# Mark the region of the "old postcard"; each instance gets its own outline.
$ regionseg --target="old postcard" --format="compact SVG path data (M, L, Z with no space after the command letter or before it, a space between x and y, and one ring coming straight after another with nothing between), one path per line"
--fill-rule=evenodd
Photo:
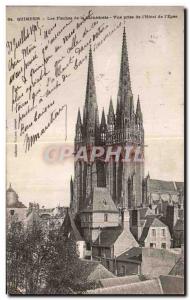
M163 295L185 294L184 249L184 55L184 7L137 7L23 6L8 6L6 16L6 33L7 143L6 232L7 294L46 295L86 294L91 295L105 294L120 295L142 294Z

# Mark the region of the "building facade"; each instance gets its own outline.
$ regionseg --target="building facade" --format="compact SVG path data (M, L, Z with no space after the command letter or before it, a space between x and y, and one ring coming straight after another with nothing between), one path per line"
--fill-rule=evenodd
M131 86L131 82L125 28L123 34L120 70L116 109L114 110L112 99L110 101L107 118L103 109L100 123L99 120L99 113L96 94L95 76L91 46L89 51L89 55L87 79L85 101L82 116L79 108L76 123L74 147L75 151L74 178L70 181L71 199L71 210L73 214L78 216L81 232L87 242L91 244L97 240L102 228L116 227L121 226L121 212L125 209L136 209L151 206L151 210L156 205L155 213L163 214L168 203L183 202L183 183L173 182L167 182L158 180L150 179L150 176L144 177L144 133L143 118L139 96L136 102L136 110ZM101 152L100 145L105 151L101 157L95 156L95 160L91 160L91 153ZM137 148L141 150L136 157ZM137 234L137 241L142 231ZM125 160L127 152L129 158ZM106 159L108 153L110 159Z
M75 211L80 211L90 205L92 201L92 197L94 188L101 187L107 188L116 206L128 207L135 206L140 206L142 203L142 183L144 176L144 161L138 162L133 161L127 162L122 162L122 154L124 155L127 146L132 147L140 146L142 156L144 151L144 135L143 120L139 98L138 96L136 111L134 107L134 102L131 84L128 55L125 29L123 35L119 83L116 112L114 110L112 99L110 102L107 120L103 109L101 120L99 124L99 118L96 94L95 80L92 54L92 50L89 51L89 57L87 81L85 102L83 112L83 119L79 109L76 126L75 145L75 152L79 151L80 147L86 147L89 153L93 146L102 146L107 150L108 146L112 146L112 151L117 151L117 147L121 147L121 154L118 160L112 159L105 163L103 160L97 159L93 162L87 162L78 159L75 163L75 171L74 182L71 182L73 194L72 199L75 207Z

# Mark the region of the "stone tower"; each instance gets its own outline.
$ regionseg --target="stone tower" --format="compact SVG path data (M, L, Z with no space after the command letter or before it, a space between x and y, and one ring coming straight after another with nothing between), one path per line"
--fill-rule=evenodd
M123 162L121 158L118 162L110 161L107 166L106 183L109 188L112 197L117 206L130 208L133 207L137 207L142 205L142 184L144 176L144 164L143 160L144 156L144 136L143 119L141 109L139 95L137 101L136 112L134 106L134 102L131 85L129 64L127 46L125 29L124 28L122 45L121 62L119 80L119 85L117 99L116 113L115 115L112 101L111 99L107 119L107 134L105 139L105 143L107 146L112 145L116 147L121 145L124 158L126 153L125 149L128 148L130 156L127 162ZM137 157L134 159L133 154L136 148L140 151L135 151L142 157Z
M94 74L93 61L92 56L92 52L91 47L89 51L88 73L87 77L86 94L84 107L83 112L83 122L81 116L79 109L76 126L75 145L75 153L84 146L87 150L87 152L91 151L93 146L98 145L99 139L99 119L97 102L96 97L96 92ZM97 186L97 169L96 162L91 162L80 159L75 162L75 173L73 187L73 194L72 200L77 211L81 210L91 204L93 188Z
M140 207L142 204L142 184L144 176L144 135L143 120L139 95L137 101L136 110L135 110L132 90L131 85L129 64L125 28L123 34L119 85L117 99L116 113L114 110L112 99L110 99L110 104L107 119L103 108L101 122L99 123L98 107L97 103L92 53L91 47L89 53L88 70L86 92L85 103L83 113L83 121L79 109L76 126L75 145L75 153L82 147L86 147L89 154L93 146L103 146L106 151L110 146L113 150L118 147L122 148L119 160L111 159L108 162L98 159L93 162L85 161L83 159L75 161L75 173L72 191L73 195L71 196L72 204L77 212L91 205L93 190L96 187L104 187L108 189L113 200L118 208L125 208ZM128 160L122 161L126 154L126 148L130 150ZM140 151L137 158L135 151L137 147Z

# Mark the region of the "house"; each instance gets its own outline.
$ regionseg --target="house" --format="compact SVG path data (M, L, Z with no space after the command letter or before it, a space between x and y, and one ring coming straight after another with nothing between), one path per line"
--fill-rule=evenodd
M66 209L67 208L58 206L54 208L46 208L44 207L40 208L39 204L30 202L29 205L29 207L27 211L27 216L25 220L24 219L25 226L28 222L29 225L31 222L33 217L38 218L38 221L45 232L47 233L51 230L58 230L61 226L65 217L66 211Z
M138 247L134 247L126 251L119 256L118 256L116 261L117 269L117 275L120 276L124 276L128 275L128 276L136 274L142 274L141 270L142 260L142 248Z
M25 205L21 202L20 203L18 195L16 192L12 187L10 183L9 187L6 192L6 215L7 225L10 225L12 221L23 221L25 218L27 213L27 209Z
M92 244L98 237L100 233L100 229L118 227L119 223L119 212L109 193L108 189L103 187L94 187L93 192L92 199L93 197L92 203L85 208L81 210L80 215L80 224L81 232L84 238L88 245L87 246Z
M69 209L67 209L66 215L64 220L61 226L60 230L61 234L67 236L71 236L76 243L77 248L78 252L79 258L84 258L86 255L86 244L79 231L73 219L73 217Z
M130 229L132 233L137 241L139 240L142 233L142 231L146 221L146 217L150 215L154 215L158 217L157 210L154 204L153 207L144 207L132 209L129 210L130 216ZM156 211L156 215L155 213Z
M145 224L143 228L141 236L139 240L140 245L144 247L154 248L158 248L169 249L171 246L171 237L169 229L167 225L163 223L160 219L154 216L148 216L147 215Z
M102 261L102 262L107 268L113 272L117 271L116 270L115 267L115 263L116 259L120 254L129 249L133 247L138 247L138 244L134 237L130 231L129 224L129 214L128 210L124 210L122 213L122 225L115 227L106 227L101 229L99 235L97 239L92 245L92 256L94 259L98 259Z

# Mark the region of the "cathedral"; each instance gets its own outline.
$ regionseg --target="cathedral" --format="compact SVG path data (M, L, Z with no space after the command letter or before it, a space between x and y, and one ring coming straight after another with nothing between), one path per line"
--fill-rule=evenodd
M92 244L97 241L101 235L102 230L112 230L105 234L106 239L111 231L111 236L120 236L120 232L121 228L125 228L126 236L121 238L127 239L125 245L135 243L129 229L129 213L131 210L138 209L152 205L152 194L159 192L156 181L144 176L144 136L143 117L140 102L140 96L135 100L132 92L127 44L125 28L124 27L122 43L120 69L116 109L114 107L111 98L107 117L103 108L100 121L96 94L95 75L93 60L92 49L90 48L89 53L88 68L85 101L82 116L79 108L77 119L74 144L75 154L81 149L85 147L88 156L94 147L102 147L106 150L111 147L111 155L108 161L97 157L94 161L88 160L87 161L82 158L75 159L74 168L74 179L71 178L70 186L71 192L71 211L79 221L81 233L87 243ZM140 160L135 159L133 154L128 161L122 159L127 147L135 149L140 146ZM178 195L177 183L168 185L167 182L163 182L166 187L167 192ZM121 150L118 161L115 159L118 146ZM149 188L153 185L153 189Z
M135 107L131 84L128 54L126 37L126 33L124 28L123 35L119 81L117 100L117 106L115 110L113 106L112 99L110 99L109 110L106 118L104 110L102 111L101 120L99 123L99 116L96 93L95 78L93 63L92 50L89 50L89 56L87 80L85 102L82 117L79 109L76 126L75 143L75 153L82 147L86 147L87 151L91 151L92 147L99 146L106 148L112 146L113 150L120 146L124 154L126 146L140 146L143 154L144 150L144 135L143 120L139 96L137 100L136 109ZM79 159L75 161L74 172L74 180L71 179L71 206L74 213L81 213L92 206L97 193L101 199L101 194L113 204L117 210L127 208L138 207L142 206L143 197L142 192L142 184L144 176L144 164L143 160L139 161L132 159L129 161L123 161L121 156L117 162L113 157L107 162L98 158L92 162Z
M131 84L128 55L125 29L123 35L119 83L116 112L114 109L112 99L110 101L109 110L106 118L104 110L102 111L101 122L99 122L99 118L93 65L92 50L89 51L89 57L87 81L85 102L83 112L83 118L81 118L81 114L79 109L76 127L75 146L75 152L82 146L86 146L89 149L94 146L101 146L105 147L112 146L121 146L124 151L126 146L136 145L141 146L142 152L144 147L144 137L143 120L139 97L137 101L136 110L135 108ZM141 206L142 202L142 182L144 175L144 166L143 162L123 162L120 158L118 162L113 159L106 163L100 160L90 163L79 161L75 162L75 176L73 185L74 193L73 197L78 210L82 209L90 204L92 200L92 195L94 187L107 187L112 198L116 206L120 205L123 207L132 207Z

